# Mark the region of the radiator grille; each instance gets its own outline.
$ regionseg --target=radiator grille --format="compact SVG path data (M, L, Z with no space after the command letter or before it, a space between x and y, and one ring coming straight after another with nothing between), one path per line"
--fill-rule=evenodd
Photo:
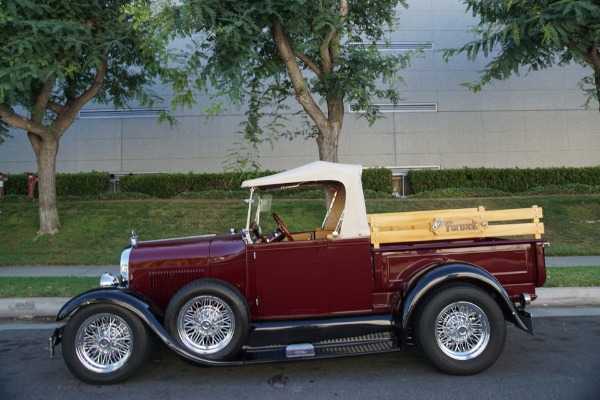
M150 272L150 288L153 296L158 297L168 296L169 298L175 294L179 289L188 283L203 278L205 275L205 270L202 268L194 269L159 271L154 271Z

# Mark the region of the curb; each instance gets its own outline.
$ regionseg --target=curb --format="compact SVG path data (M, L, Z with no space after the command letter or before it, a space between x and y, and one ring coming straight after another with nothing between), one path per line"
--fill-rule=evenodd
M560 288L537 288L536 291L538 298L527 308L534 309L557 307L600 307L600 287L562 287ZM71 298L67 297L47 298L8 298L0 299L0 318L25 318L48 317L55 317L60 309Z
M558 307L589 306L600 306L600 287L569 287L547 288L536 288L537 300L531 303L530 307Z
M53 298L8 298L0 299L0 318L23 318L46 317L55 317L60 309L70 298L65 297Z

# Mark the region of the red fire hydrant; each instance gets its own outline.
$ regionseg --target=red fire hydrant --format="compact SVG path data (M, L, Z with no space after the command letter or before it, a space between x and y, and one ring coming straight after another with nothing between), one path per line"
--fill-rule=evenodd
M36 184L37 178L35 177L35 173L28 173L27 175L28 195L30 198L34 198L35 182Z
M4 196L4 182L8 181L8 177L6 177L6 175L0 172L0 198L3 198Z

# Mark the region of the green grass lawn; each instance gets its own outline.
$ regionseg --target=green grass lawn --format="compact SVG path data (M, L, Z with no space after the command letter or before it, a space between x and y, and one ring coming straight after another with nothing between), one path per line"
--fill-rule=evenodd
M87 290L99 287L99 277L2 277L3 284L0 287L0 298L52 297L72 297Z
M98 287L99 277L4 277L2 286L0 286L0 298L23 297L71 297L90 289ZM577 287L600 286L600 266L596 267L551 267L547 268L547 281L544 287Z
M144 240L215 233L226 233L231 228L241 229L245 224L247 208L244 200L165 200L121 201L84 201L60 202L59 207L62 229L55 235L37 236L38 222L38 203L0 203L0 265L117 265L122 250L127 243L132 229ZM534 204L544 207L545 237L552 243L546 254L550 256L571 255L600 255L600 195L562 196L462 199L367 199L367 212L373 213L473 207L482 205L488 209L500 209L529 207ZM287 199L274 199L273 208L291 230L313 229L321 224L325 211L323 200Z

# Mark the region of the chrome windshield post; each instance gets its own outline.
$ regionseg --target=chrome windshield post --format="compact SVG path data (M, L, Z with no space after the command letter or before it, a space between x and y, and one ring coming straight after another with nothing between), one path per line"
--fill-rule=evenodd
M253 186L250 190L250 194L248 199L245 200L248 204L247 220L244 231L243 230L244 236L244 240L245 240L247 244L249 244L253 243L250 232L250 227L252 215L252 205L254 197L254 193L255 189Z

